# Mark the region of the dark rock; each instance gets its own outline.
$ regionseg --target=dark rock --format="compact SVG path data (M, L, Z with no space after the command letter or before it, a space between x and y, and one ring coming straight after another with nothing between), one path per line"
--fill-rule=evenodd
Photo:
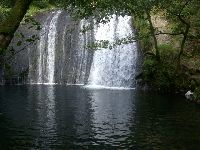
M137 80L142 79L143 73L144 72L141 72L137 74L136 75L135 79Z
M200 100L197 100L196 103L199 104L200 104Z
M4 35L2 33L0 36L0 41L4 39Z

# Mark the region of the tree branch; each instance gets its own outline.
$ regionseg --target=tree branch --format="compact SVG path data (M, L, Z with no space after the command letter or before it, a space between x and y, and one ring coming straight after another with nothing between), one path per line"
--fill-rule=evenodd
M177 33L171 33L163 32L160 31L154 35L170 35L174 36L179 35L183 35L183 32Z
M186 2L180 10L179 15L181 14L184 9L192 0L190 0L186 1Z

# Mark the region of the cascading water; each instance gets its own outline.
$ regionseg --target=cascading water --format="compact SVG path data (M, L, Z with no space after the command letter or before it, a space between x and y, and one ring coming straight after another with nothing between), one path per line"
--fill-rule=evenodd
M48 55L47 58L47 65L46 69L47 75L47 82L50 83L54 83L54 77L55 61L55 48L56 40L57 28L56 30L57 26L57 23L58 17L61 12L62 11L58 11L53 18L50 23L50 30L48 36L48 42L47 40L48 45L47 50L48 48L47 55Z
M46 32L48 28L48 21L51 17L51 15L50 15L45 22L44 27L43 25L42 32L40 34L40 39L38 43L38 47L37 47L39 51L38 64L38 72L37 81L35 82L39 83L43 83L43 67L45 66L43 56L44 58L45 46L46 35L45 31ZM33 82L32 80L31 82Z
M133 84L136 66L137 52L136 43L130 43L128 44L120 45L110 50L109 48L105 49L103 48L99 50L95 51L93 61L92 68L90 74L89 80L89 84L95 87L96 86L120 87L131 87ZM131 17L127 16L121 17L123 16L119 16L113 15L109 23L105 24L100 24L98 28L96 29L95 38L97 40L107 40L112 43L119 39L125 38L131 35L132 37Z
M30 83L37 84L52 84L57 83L64 84L62 83L69 84L85 84L89 76L89 72L91 64L93 52L85 50L87 49L83 47L91 42L92 43L93 31L89 31L86 33L81 33L82 28L87 22L83 21L83 22L74 21L66 12L60 10L50 13L43 24L42 29L39 35L40 39L37 43L37 46L31 50L29 64L29 73Z
M29 71L30 83L43 83L78 84L86 84L90 86L127 87L132 87L134 83L134 77L135 77L137 53L136 43L131 43L117 46L112 49L102 49L94 51L86 49L86 45L92 44L96 40L107 40L112 43L118 39L125 38L128 36L133 35L133 30L131 26L131 17L127 16L123 17L114 15L110 18L110 22L104 24L94 25L95 20L91 19L78 21L74 21L67 12L58 10L47 15L46 20L43 24L43 28L40 32L40 39L36 47L37 51L30 50ZM83 28L85 27L93 25L92 26L95 28L82 33Z
M62 11L58 11L54 13L53 12L53 16L51 22L50 20L49 31L47 37L47 42L46 59L44 59L44 55L46 35L47 27L49 19L49 16L47 19L44 26L43 31L40 35L39 47L38 47L40 52L38 62L39 65L38 72L39 73L37 83L54 83L54 77L55 59L55 49L57 32L57 28L58 18L61 12Z

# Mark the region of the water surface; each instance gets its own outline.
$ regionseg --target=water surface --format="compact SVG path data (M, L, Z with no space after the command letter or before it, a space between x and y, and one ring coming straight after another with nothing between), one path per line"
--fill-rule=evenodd
M137 149L178 149L182 150L187 149L200 149L200 107L184 100L184 98L176 96L167 96L155 94L150 94L133 90L88 89L80 86L41 85L32 85L28 86L0 86L0 149L48 149Z

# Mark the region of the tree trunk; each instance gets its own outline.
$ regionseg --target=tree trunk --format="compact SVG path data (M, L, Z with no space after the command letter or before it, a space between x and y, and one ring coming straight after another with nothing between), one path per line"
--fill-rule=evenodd
M181 57L183 53L185 45L188 35L190 27L190 24L186 22L186 21L182 19L180 15L178 17L183 24L185 24L186 28L185 26L185 30L183 34L183 39L182 39L180 51L178 55L178 59L177 66L178 64L178 69L180 69Z
M184 50L186 39L187 41L187 38L189 31L190 26L186 26L186 29L183 35L183 39L181 43L181 46L180 51L178 57L178 62L180 66L181 55L182 56Z
M155 30L153 26L152 19L151 21L151 16L149 11L146 11L147 19L149 23L150 27L150 31L154 41L154 45L156 52L156 58L159 62L160 60L160 52L159 52L157 39L155 34Z
M5 19L5 21L0 24L0 49L6 49L10 43L12 39L14 34L18 27L19 27L20 23L25 15L32 1L33 0L16 0L15 4L11 11L9 16Z

